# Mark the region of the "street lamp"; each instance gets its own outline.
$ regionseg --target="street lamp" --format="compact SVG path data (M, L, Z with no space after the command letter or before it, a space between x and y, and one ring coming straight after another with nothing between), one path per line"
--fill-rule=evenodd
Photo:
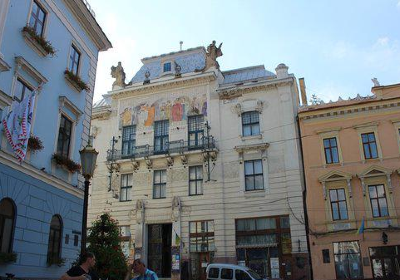
M89 141L87 146L83 149L79 151L81 159L82 174L85 179L84 184L85 189L84 190L84 200L82 220L82 228L81 251L82 256L86 251L86 246L87 224L87 212L88 206L89 186L90 182L89 181L93 176L94 170L96 166L96 161L98 153L91 145Z

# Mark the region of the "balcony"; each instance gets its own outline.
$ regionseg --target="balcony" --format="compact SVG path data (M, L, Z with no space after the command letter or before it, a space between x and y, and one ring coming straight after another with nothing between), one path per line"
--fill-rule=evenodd
M201 141L196 142L194 141L186 141L182 140L172 141L167 142L163 148L147 145L135 146L132 150L128 151L115 150L107 150L107 161L114 161L126 159L132 159L139 160L148 158L152 156L158 157L180 155L188 154L192 152L197 152L212 151L216 150L215 140L213 136L203 137Z

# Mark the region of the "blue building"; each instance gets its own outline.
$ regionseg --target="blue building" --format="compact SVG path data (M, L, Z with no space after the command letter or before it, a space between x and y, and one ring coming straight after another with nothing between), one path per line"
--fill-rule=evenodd
M32 119L31 139L26 158L22 163L18 162L4 134L4 129L1 125L0 146L0 277L10 272L19 278L58 279L76 258L80 250L83 201L83 179L79 174L79 150L86 145L88 140L96 70L99 51L104 51L112 47L110 42L96 21L94 13L85 1L79 0L1 0L0 5L0 115L6 115L13 101L20 102L33 91L37 90Z

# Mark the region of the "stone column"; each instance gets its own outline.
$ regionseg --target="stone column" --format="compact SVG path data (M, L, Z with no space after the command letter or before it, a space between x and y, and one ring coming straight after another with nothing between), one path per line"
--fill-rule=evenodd
M182 245L181 238L182 238L181 233L181 204L180 197L174 196L172 203L172 232L171 253L171 257L172 261L171 266L171 280L180 280L181 273L181 243Z

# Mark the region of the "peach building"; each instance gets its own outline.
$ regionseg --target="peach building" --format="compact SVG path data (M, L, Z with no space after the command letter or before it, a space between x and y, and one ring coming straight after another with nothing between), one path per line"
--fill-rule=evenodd
M336 102L309 105L301 108L298 116L301 134L306 182L306 198L309 228L309 240L314 279L400 279L399 265L400 255L400 229L399 225L400 203L400 84L382 86L375 80L372 95L346 100L340 99ZM306 99L303 88L303 103Z

